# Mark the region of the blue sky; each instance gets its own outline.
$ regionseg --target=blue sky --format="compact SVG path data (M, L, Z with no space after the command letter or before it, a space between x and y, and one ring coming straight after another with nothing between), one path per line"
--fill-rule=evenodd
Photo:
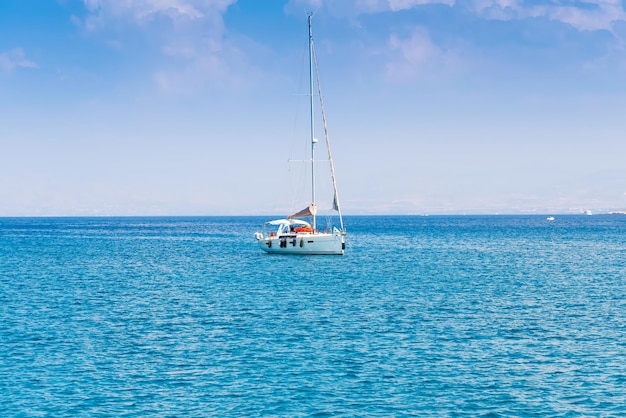
M587 208L599 212L626 208L626 116L626 12L622 0L118 0L0 0L0 216L77 215L230 215L283 214L300 207L286 178L295 171L287 161L295 144L306 140L306 120L300 122L307 36L305 11L315 11L314 33L340 193L345 214L446 213L577 213Z

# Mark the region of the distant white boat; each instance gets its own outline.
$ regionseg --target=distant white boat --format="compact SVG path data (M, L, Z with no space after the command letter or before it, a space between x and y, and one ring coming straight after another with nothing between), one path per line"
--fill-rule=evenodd
M311 202L302 210L283 219L273 220L265 223L263 232L256 232L255 236L261 249L269 253L283 254L344 255L346 234L341 213L328 134L327 130L319 79L316 62L312 33L312 15L308 15L309 44L309 77L310 115L310 140L311 188ZM326 145L334 195L332 210L338 211L339 227L329 227L329 230L319 231L317 223L317 210L315 188L315 146L317 142L314 133L314 81L316 81L326 139Z
M584 213L586 215L590 215L588 216L592 215L592 211L590 210L585 210Z
M548 216L546 219L549 221L554 221L555 219L555 217L553 216Z

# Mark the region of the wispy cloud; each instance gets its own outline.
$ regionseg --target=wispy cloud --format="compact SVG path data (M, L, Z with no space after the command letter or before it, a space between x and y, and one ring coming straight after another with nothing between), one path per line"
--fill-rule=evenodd
M472 0L471 9L480 16L490 19L507 20L543 17L569 25L579 30L593 31L598 30L607 30L611 31L616 23L626 21L626 13L623 8L621 0L583 0L566 2L559 0L531 1L524 0Z
M381 3L387 3L388 7L393 11L398 11L403 10L410 9L416 6L431 4L444 4L452 6L456 0L386 0Z
M452 6L456 0L342 0L341 2L325 0L290 0L284 8L291 13L300 13L304 10L315 11L325 6L335 14L341 15L356 16L362 14L378 13L382 12L407 10L421 5L436 4L443 4Z
M229 59L239 56L239 51L231 44L224 41L224 27L223 16L235 0L83 0L88 13L84 18L73 17L75 22L89 33L107 33L109 37L118 35L128 30L140 30L150 41L146 48L153 48L162 58L162 67L154 69L154 81L163 91L174 92L189 90L190 85L199 86L211 81L219 85L236 83ZM112 41L108 38L106 44L114 44L123 49L122 41Z
M459 51L452 49L446 49L439 47L433 43L427 30L421 27L414 28L409 36L404 38L394 34L389 37L388 46L391 55L386 67L386 74L389 81L401 81L424 77L428 77L441 72L452 72L462 66L462 61Z
M37 65L33 62L26 58L24 51L20 48L16 48L6 52L0 52L0 70L5 73L9 73L13 72L16 68L37 68Z
M202 50L185 49L184 47L166 48L166 54L171 54L173 59L179 58L178 65L173 68L156 70L153 78L161 92L169 94L183 94L192 93L205 83L211 83L213 87L221 89L238 89L245 85L247 79L256 77L256 71L245 64L245 53L232 44L224 44L218 49L213 50L208 47Z
M312 10L323 9L332 17L350 20L360 27L359 16L379 14L402 14L403 19L394 20L389 16L385 21L403 22L404 26L376 27L376 19L366 19L373 35L379 29L385 34L379 36L378 41L387 40L381 50L386 59L386 76L389 81L407 80L465 71L469 67L484 65L495 49L481 55L483 47L505 42L516 42L515 37L522 43L532 37L534 28L541 27L544 31L536 35L549 43L561 36L569 36L573 45L577 42L591 42L589 32L594 32L595 49L586 49L587 55L577 55L585 67L607 68L618 62L621 68L626 41L626 15L622 0L341 0L289 0L286 11L291 12L300 12L307 7ZM490 38L483 35L493 28L501 28L506 25L490 25L492 21L519 22L500 34L503 38ZM412 30L407 24L414 14L422 26ZM562 43L554 41L553 46L555 51L562 47ZM529 63L534 58L540 59L538 55L525 59ZM533 45L528 45L527 51L536 51ZM575 29L563 32L566 27ZM438 12L433 14L433 8L438 8ZM512 45L511 52L519 45ZM586 50L581 44L579 51Z
M175 23L183 23L200 19L213 19L226 11L226 9L237 0L127 0L123 1L117 0L84 0L85 5L89 11L89 16L84 20L85 28L95 30L109 24L115 20L124 19L139 24L147 24L159 17L164 17ZM221 24L221 18L217 19Z
M333 0L290 0L286 6L287 10L300 11L304 8L315 10L325 7L353 16L364 14L405 11L423 6L439 4L461 9L465 9L484 19L495 20L518 20L542 17L569 25L579 30L593 31L598 30L612 30L617 22L626 22L626 16L621 0L573 0L569 1L557 0L344 0L339 4Z

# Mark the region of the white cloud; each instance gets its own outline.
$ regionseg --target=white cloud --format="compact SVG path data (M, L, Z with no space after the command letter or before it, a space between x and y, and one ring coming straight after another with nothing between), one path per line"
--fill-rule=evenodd
M506 20L542 17L567 24L579 30L593 31L598 30L612 30L615 23L626 21L626 17L621 0L582 0L567 2L556 0L547 0L543 2L520 0L472 0L471 8L479 15L489 19Z
M599 30L612 30L614 23L626 20L626 14L621 5L614 1L597 1L588 3L596 5L590 9L567 6L559 6L547 9L546 14L550 19L560 21L581 30L586 30L590 31Z
M215 14L221 14L237 0L83 0L91 15L85 21L87 29L97 29L100 25L104 25L111 19L126 19L140 24L148 22L159 16L164 16L175 22L183 22L198 19L202 19Z
M391 35L388 42L389 49L392 55L386 69L388 79L392 81L398 81L433 75L442 71L454 71L459 65L461 61L456 50L450 49L448 50L440 48L433 43L426 29L419 27L413 29L411 35L407 38L401 38L396 35Z
M37 65L33 62L27 59L24 52L21 48L16 48L11 51L0 53L0 68L3 72L8 73L13 72L17 68L37 68Z
M90 31L104 30L119 27L120 22L145 28L158 19L165 19L170 22L176 31L183 31L190 27L201 26L213 37L220 37L223 32L223 15L232 4L238 0L83 0L88 11L88 16L83 20L73 18L75 22L81 23L84 28Z
M387 0L389 7L392 11L398 11L403 10L410 9L416 6L422 5L433 4L445 4L451 6L455 4L455 0Z
M299 13L305 9L314 11L324 6L338 14L354 16L392 11L396 12L408 10L421 6L435 4L441 4L461 8L467 8L480 17L493 20L520 20L530 18L542 17L561 22L580 30L612 30L615 23L626 21L626 13L622 4L622 0L573 0L569 1L557 0L413 0L344 0L340 2L327 0L290 0L286 6L286 10Z
M156 52L161 58L161 68L155 68L153 79L158 87L167 92L190 91L189 85L197 87L209 82L217 85L234 83L237 77L230 67L229 58L238 56L238 49L224 41L224 26L223 17L227 9L238 0L83 0L88 12L87 16L83 19L74 18L84 29L92 33L105 33L109 38L127 30L141 30L150 41L146 48L156 48ZM120 37L121 41L105 40L107 44L115 43L120 49L126 37Z
M395 51L396 59L388 64L388 75L393 78L412 78L426 67L433 65L441 59L442 51L433 44L426 30L422 28L416 28L408 39L401 39L395 35L391 36L388 43L391 51Z
M246 84L246 79L257 77L255 69L237 70L245 67L243 53L234 46L227 45L219 51L186 51L179 49L170 52L174 54L183 54L184 63L175 69L161 69L156 71L153 79L161 91L168 94L186 94L194 92L205 83L212 82L214 87L232 89L237 89ZM194 57L187 60L190 56Z
M310 11L315 11L325 6L334 14L354 16L361 14L366 14L393 11L407 10L420 5L435 4L444 4L452 6L456 0L344 0L340 1L332 0L289 0L285 8L288 12L295 13L302 13L303 10Z

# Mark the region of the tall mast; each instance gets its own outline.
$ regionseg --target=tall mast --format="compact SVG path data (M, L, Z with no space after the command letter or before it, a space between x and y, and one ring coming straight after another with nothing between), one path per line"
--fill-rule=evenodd
M315 180L315 146L316 140L314 134L314 122L313 75L313 47L312 24L312 14L308 14L309 44L309 62L310 66L309 71L310 81L309 88L310 104L310 125L311 153L311 182L313 214L312 215L312 227L314 231L316 228L316 211Z

